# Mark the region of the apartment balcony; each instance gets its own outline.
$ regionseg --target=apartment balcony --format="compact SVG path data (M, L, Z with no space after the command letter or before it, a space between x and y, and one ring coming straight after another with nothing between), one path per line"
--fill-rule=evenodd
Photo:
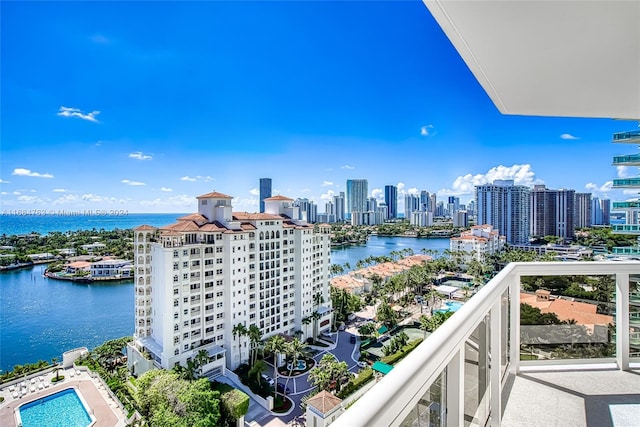
M612 232L616 234L640 234L640 225L634 224L618 224L616 225L612 225Z
M620 165L631 166L640 166L640 154L633 154L635 155L614 156L613 161L613 165L616 166Z
M640 130L635 130L634 131L620 132L613 133L612 140L613 143L623 143L640 144Z
M640 255L640 246L627 246L625 247L613 247L612 250L612 254L617 255Z
M617 202L613 202L613 205L612 210L640 210L640 201L637 200L635 201Z
M623 179L614 179L613 182L613 188L640 188L640 178L627 178Z
M510 263L427 339L332 423L334 427L375 426L521 426L525 425L592 426L637 425L637 415L640 410L640 356L633 347L639 331L633 327L638 308L630 304L630 295L640 294L640 262ZM610 316L607 324L593 325L566 323L554 331L550 325L520 325L521 276L608 276L612 294L604 309ZM576 332L581 330L583 338L576 338ZM592 352L595 348L606 351ZM557 351L547 351L555 346Z

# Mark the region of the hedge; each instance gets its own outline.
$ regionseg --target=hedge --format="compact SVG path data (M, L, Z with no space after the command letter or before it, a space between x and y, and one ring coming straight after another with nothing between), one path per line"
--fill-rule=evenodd
M351 394L363 386L368 382L373 379L373 371L369 366L359 372L356 378L351 380L337 393L337 397L343 399Z
M250 399L248 395L240 390L238 390L226 384L220 383L216 383L214 389L220 392L221 405L224 412L229 418L236 420L247 414L249 407Z
M419 338L413 341L412 341L403 347L398 351L390 355L386 356L381 359L381 362L392 365L394 364L403 358L409 353L417 347L423 340L422 338Z

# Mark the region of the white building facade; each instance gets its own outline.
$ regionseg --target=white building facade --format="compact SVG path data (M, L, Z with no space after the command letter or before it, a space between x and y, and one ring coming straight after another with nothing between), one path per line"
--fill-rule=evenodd
M490 224L472 226L470 231L466 231L461 233L460 237L454 237L450 239L450 250L453 252L462 252L464 255L464 262L468 263L472 258L482 262L485 256L493 254L500 251L504 248L506 241L505 236L501 236L498 231L493 229Z
M319 333L330 328L331 314L328 275L330 244L328 226L318 226L318 231L305 222L297 220L298 207L293 206L293 199L277 196L265 199L265 213L232 212L231 197L217 192L213 192L198 197L198 212L179 218L177 223L160 228L142 226L135 229L135 345L130 346L130 368L137 374L134 364L146 352L158 367L169 369L178 364L183 365L202 350L209 352L211 366L205 366L203 371L233 369L248 360L250 343L247 337L234 336L232 328L241 323L248 329L252 324L259 328L263 338L277 334L294 335L298 331L306 332L301 319L315 315L315 330Z

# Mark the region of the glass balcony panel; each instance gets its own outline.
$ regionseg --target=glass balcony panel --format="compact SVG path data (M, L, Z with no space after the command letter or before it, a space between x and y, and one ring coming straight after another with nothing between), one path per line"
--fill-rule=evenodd
M633 166L640 165L640 155L636 154L633 155L615 156L614 155L613 161L613 165L624 165Z
M615 325L615 280L613 276L531 276L522 278L521 308L520 309L521 327L520 360L571 359L595 359L615 357L615 343L612 338Z
M404 427L445 427L446 423L446 392L445 388L446 380L446 369L439 376L399 426Z
M621 225L612 225L612 231L615 233L623 233L636 234L640 234L640 225L634 224L623 224Z
M490 340L489 319L489 315L487 315L474 331L465 343L464 384L464 426L484 426L489 416L489 344Z
M621 132L614 133L612 138L612 142L617 143L640 143L640 130L633 130L635 131Z
M640 178L625 178L623 179L614 179L613 182L613 188L636 188L640 187Z

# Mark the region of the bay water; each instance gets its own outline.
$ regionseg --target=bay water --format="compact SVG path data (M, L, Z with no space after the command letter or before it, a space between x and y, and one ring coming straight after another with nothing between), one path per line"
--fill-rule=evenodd
M134 320L134 295L133 282L106 284L84 284L48 279L43 276L46 265L38 265L32 268L0 273L0 370L7 371L19 364L32 363L57 357L61 360L62 353L73 348L85 346L91 349L108 340L133 334ZM409 248L417 254L424 249L444 250L449 248L449 238L423 239L403 237L389 237L371 236L366 245L336 248L331 250L331 262L339 264L349 263L353 267L357 261L372 256L389 255L391 251L399 251ZM71 220L52 222L45 226L38 226L32 221L26 224L2 224L2 233L21 234L36 231L41 233L82 229L98 229L130 228L143 224L159 226L172 223L181 214L136 214L135 218L127 217L126 221L106 221L98 223L82 217L75 224Z

